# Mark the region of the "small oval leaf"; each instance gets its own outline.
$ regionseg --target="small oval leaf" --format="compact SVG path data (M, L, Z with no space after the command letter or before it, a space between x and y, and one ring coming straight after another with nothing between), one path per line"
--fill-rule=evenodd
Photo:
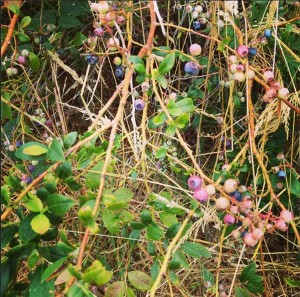
M39 214L33 218L31 222L31 226L34 231L35 232L39 234L43 234L47 232L50 227L50 222L48 218L43 214Z
M139 271L132 271L128 273L128 279L131 285L137 289L140 290L145 291L151 289L153 282L153 281L150 276L149 276L143 272Z

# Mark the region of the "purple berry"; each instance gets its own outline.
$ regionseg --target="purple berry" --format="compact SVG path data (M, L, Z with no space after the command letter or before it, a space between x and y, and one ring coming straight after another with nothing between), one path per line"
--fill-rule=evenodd
M17 140L15 144L15 145L17 148L21 146L23 143L21 140Z
M145 105L145 104L144 100L140 99L136 99L138 100L135 100L134 105L135 110L140 111L142 111L144 109Z
M225 215L223 220L226 225L233 225L235 222L235 218L234 216L230 214L227 214Z
M35 170L35 166L33 165L28 165L28 170L29 172L33 172Z
M45 126L51 126L52 122L49 118L48 121L47 119L45 124L47 125Z
M94 34L99 37L102 37L103 36L105 32L104 32L103 28L97 28L94 30Z
M22 56L20 56L17 58L17 62L22 65L26 64L26 57Z
M194 75L194 76L198 75L199 71L199 67L198 64L192 61L188 62L187 62L184 67L184 72L185 70L186 74Z
M198 176L192 175L194 176L191 176L188 180L188 185L191 190L196 190L200 188L201 188L203 182L201 178Z
M194 191L194 198L198 201L202 203L204 203L208 201L208 198L209 196L207 192L204 188L199 188Z
M229 194L229 196L234 197L236 201L241 202L243 198L241 193L240 192L236 190L236 191L233 192Z

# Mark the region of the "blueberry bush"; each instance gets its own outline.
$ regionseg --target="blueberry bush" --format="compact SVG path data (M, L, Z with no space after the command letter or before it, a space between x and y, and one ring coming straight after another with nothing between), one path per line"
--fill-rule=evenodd
M300 116L300 57L300 1L154 1L102 1L72 0L16 1L6 0L1 3L2 24L1 29L1 154L2 158L1 197L1 296L131 297L136 296L233 296L240 297L263 296L296 296L300 285L299 221L300 203Z

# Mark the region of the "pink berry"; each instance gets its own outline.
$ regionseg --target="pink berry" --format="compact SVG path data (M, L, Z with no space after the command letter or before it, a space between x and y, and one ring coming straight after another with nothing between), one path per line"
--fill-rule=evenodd
M125 17L123 16L117 16L116 20L119 25L121 26L125 24Z
M90 6L91 11L98 11L98 3L91 3Z
M234 75L234 79L239 82L243 82L246 80L246 76L245 73L241 72L235 72Z
M206 186L205 189L209 196L210 195L214 195L216 192L215 186L210 184Z
M112 11L110 13L109 11L106 15L106 20L109 22L114 21L116 18L116 13Z
M251 231L252 237L256 240L261 240L263 238L264 234L265 233L261 230L263 229L257 228L253 228L252 233Z
M235 191L237 189L238 185L236 180L234 179L227 179L224 184L224 188L227 193L231 193Z
M189 50L191 54L191 55L196 56L200 55L202 50L201 46L197 44L192 44L189 49Z
M278 97L281 98L286 98L288 96L289 92L290 91L286 88L282 88L278 90Z
M25 65L26 63L26 57L22 56L19 56L17 60L18 63L22 65Z
M225 215L223 220L226 225L231 225L235 223L235 218L234 216L230 214L227 214Z
M193 11L193 7L191 5L187 5L186 8L185 8L187 13L191 13Z
M239 213L239 207L235 205L231 205L230 208L230 212L235 215Z
M247 199L244 199L242 202L242 206L247 209L250 209L252 205L252 201Z
M244 243L249 246L253 247L254 246L258 243L258 240L254 239L251 233L246 233L246 234L243 239Z
M241 232L238 230L233 230L231 234L234 238L235 239L237 239L241 237Z
M294 216L292 212L288 210L282 210L280 213L280 218L284 220L286 223L290 223L293 220Z
M265 71L263 74L263 78L265 82L269 82L274 79L274 73L271 71Z
M255 73L252 69L248 69L247 76L248 79L253 79L255 77Z
M272 88L278 91L281 87L280 83L277 81L271 81L269 84L271 88Z
M265 94L268 98L273 99L274 98L276 94L276 90L271 88L267 90Z
M230 70L230 72L234 74L236 72L237 64L234 63L229 66Z
M237 50L237 54L242 58L245 58L248 54L249 50L247 46L243 45L239 45L241 46L238 46Z
M229 56L228 61L229 59L229 63L230 63L236 64L238 62L238 58L234 55L230 55L232 56Z
M110 38L107 42L107 46L110 50L114 51L118 49L116 48L120 45L120 41L117 38L113 37L115 38Z
M243 64L238 64L236 67L236 71L242 72L245 71L245 68Z
M218 200L217 198L215 203L217 208L217 209L221 210L225 210L230 207L230 202L227 198L223 197L219 197Z
M109 4L105 1L99 1L98 5L97 6L97 11L100 13L106 13L109 9Z
M244 227L249 227L251 223L251 221L249 217L244 218L242 219L242 223Z
M285 232L288 228L285 221L283 220L285 219L278 219L275 224L275 228L281 231Z
M198 176L195 175L191 176L188 180L188 185L191 190L195 190L201 188L202 184L203 183L201 178Z
M201 189L196 189L194 192L194 198L198 201L202 203L204 203L208 201L208 196L209 198L207 191L203 188L199 188Z
M103 36L105 32L104 32L103 28L97 28L94 30L94 34L99 37L102 37Z

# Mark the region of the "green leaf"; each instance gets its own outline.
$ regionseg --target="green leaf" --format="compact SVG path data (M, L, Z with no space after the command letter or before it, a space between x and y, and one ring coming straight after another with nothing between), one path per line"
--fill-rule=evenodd
M181 129L183 129L189 121L189 115L185 113L179 116L174 120L174 124L176 128Z
M82 279L87 282L91 284L95 284L99 286L100 286L108 282L111 278L113 274L113 272L111 271L107 271L100 261L99 260L95 260L91 266L86 269L82 276Z
M9 205L8 204L10 203L10 199L11 195L10 192L9 187L8 185L4 185L2 186L1 187L1 204Z
M50 213L56 216L62 216L75 204L74 200L62 195L58 194L50 194L47 199L46 204Z
M24 202L24 204L26 207L28 209L33 212L42 212L44 208L43 209L43 204L41 200L35 195L29 192L28 193L26 197L26 202Z
M18 1L11 0L10 1L6 1L8 2L7 7L10 10L15 14L19 15L20 13L20 3L16 2Z
M101 178L101 174L104 163L104 161L101 161L98 163L93 167L91 169L86 175L86 186L91 189L96 189L99 187Z
M181 248L186 254L195 258L200 258L202 257L207 258L211 258L211 255L207 249L207 248L202 245L195 243L190 242L186 242L181 245Z
M64 15L59 18L58 25L63 29L68 29L82 26L82 22L77 19L76 17L69 15Z
M124 297L126 289L125 283L121 281L118 281L113 283L109 286L108 286L104 296L107 297Z
M51 280L43 283L41 280L42 274L43 273L42 266L39 266L34 273L30 275L30 278L29 297L42 297L40 296L47 297L51 297L55 295L54 292L55 287L54 284L54 280Z
M67 257L64 257L56 261L45 269L41 277L41 281L42 283L53 274L56 270L62 266L67 259Z
M251 297L248 293L248 291L238 286L236 286L235 289L235 296L238 297Z
M126 297L136 297L135 293L133 291L130 287L127 287L126 293Z
M29 56L30 65L35 72L38 72L40 68L40 61L38 57L38 56L31 52L30 51Z
M80 220L86 228L88 227L93 234L96 234L99 230L99 228L92 214L92 209L90 206L86 205L79 209L78 216Z
M29 42L30 41L30 37L26 34L22 32L19 32L17 35L20 42L25 43Z
M178 221L176 215L177 214L174 214L170 213L166 211L164 212L160 212L159 215L160 219L166 227L170 227L175 224L179 222Z
M153 223L151 224L153 225L148 226L147 229L147 237L152 240L161 240L159 239L163 238L163 230L157 225Z
M145 210L145 208L141 213L141 219L142 223L148 226L149 225L152 223L152 215L150 211L149 210Z
M256 274L256 266L255 262L252 262L244 268L240 276L240 281L244 283L248 291L255 293L262 293L264 290L263 282L263 278L260 276Z
M139 64L144 64L144 60L141 58L137 56L132 55L132 56L129 57L129 61L133 63L134 65Z
M16 150L15 155L18 158L24 160L42 160L46 157L45 155L48 151L48 147L45 145L41 144L37 142L29 142L21 146Z
M186 257L185 256L180 250L177 250L173 255L173 259L175 259L180 262L180 266L186 269L190 269L190 267Z
M48 218L43 214L37 214L31 221L31 226L33 230L33 231L39 234L43 234L47 232L50 227L50 222Z
M297 196L297 197L300 196L300 182L297 178L297 176L293 171L291 175L291 180L290 189L291 193Z
M163 112L155 116L151 119L150 118L149 125L148 123L149 128L153 129L158 127L162 125L163 123L164 125L164 123L167 118L166 114ZM150 125L150 121L152 120L151 127Z
M129 225L132 229L137 230L141 230L147 227L146 226L146 225L141 223L135 222L130 222Z
M169 137L170 135L170 137L175 135L176 131L176 127L172 122L167 128L165 132Z
M215 282L214 276L209 270L204 267L200 270L202 271L202 276L205 282L206 281L207 281L211 283L212 284L216 283Z
M190 98L186 98L179 101L175 102L175 100L170 100L167 106L167 108L172 116L179 116L185 113L193 112L195 108L193 102L194 101Z
M65 180L71 176L72 176L72 164L70 160L68 160L59 165L55 170L55 172L60 179Z
M105 226L111 234L117 235L121 226L119 221L119 217L118 219L113 212L106 208L105 208L103 212L103 217L102 215L103 222Z
M146 69L144 65L145 64L136 64L135 63L134 68L139 74L144 74L146 73Z
M151 272L150 270L151 276L151 277L154 281L156 279L159 273L160 269L159 263L157 259L156 259L151 267Z
M31 22L31 18L30 16L26 16L21 20L20 25L21 28L26 28Z
M225 46L228 45L231 40L231 38L229 37L225 37L227 38L224 38L217 48L217 50L222 52L223 51L225 50Z
M150 290L152 286L153 282L153 281L150 276L149 276L143 272L139 271L130 271L128 274L128 279L131 285L137 289L143 291Z
M95 295L91 293L90 289L88 288L88 284L83 282L84 281L77 281L76 283L71 286L67 293L67 297L94 297Z
M20 222L19 231L19 236L21 241L27 243L33 239L38 236L36 232L32 229L31 224L32 218L37 214L32 213L30 214Z
M72 45L77 46L81 46L83 43L87 38L85 35L80 32L77 32L75 36L71 42ZM70 132L73 133L78 133L76 132Z
M175 224L169 227L166 232L165 236L167 239L171 239L171 238L175 237L179 230L181 225L182 224L179 223Z
M64 161L65 159L61 144L57 139L54 139L51 144L49 150L47 154L47 158L50 160L55 162L60 161Z
M158 75L156 78L157 81L163 89L166 89L167 87L167 81L163 75Z
M163 60L160 64L158 70L158 72L162 75L169 72L173 67L175 63L175 54L176 53L172 52L168 54L167 54Z
M1 228L1 249L5 247L14 237L18 230L18 229L17 225L13 224L14 225L10 225L2 227Z
M165 147L161 147L161 149L160 147L156 153L155 158L159 159L165 157L167 152L167 149Z
M125 208L133 196L133 194L129 189L123 188L119 188L115 191L111 190L104 190L103 192L102 201L105 206L111 210L117 210Z
M65 136L63 140L64 148L68 149L69 148L74 144L77 138L78 134L78 132L74 131L72 132L71 132Z
M284 278L285 281L288 286L293 288L300 287L300 281L293 280L289 278Z
M251 263L245 267L243 269L240 276L240 281L244 283L247 281L250 276L255 275L256 271L256 266L255 262L253 262Z

